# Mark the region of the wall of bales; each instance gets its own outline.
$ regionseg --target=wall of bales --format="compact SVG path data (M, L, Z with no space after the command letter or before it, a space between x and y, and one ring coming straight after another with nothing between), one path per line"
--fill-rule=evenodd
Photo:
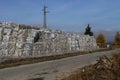
M67 33L57 30L56 31L47 29L41 29L29 26L16 24L14 23L9 23L5 22L7 23L0 23L0 56L20 56L18 57L27 56L45 56L61 54L68 52L81 51L92 50L97 48L96 41L94 37L91 37L87 35L83 35L76 33Z

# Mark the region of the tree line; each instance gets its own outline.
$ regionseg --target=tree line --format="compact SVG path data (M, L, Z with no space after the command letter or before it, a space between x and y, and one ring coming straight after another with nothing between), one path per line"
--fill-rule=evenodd
M116 48L120 48L120 32L116 32L114 41L108 44L107 37L106 38L105 34L101 33L97 35L96 40L97 45L101 48L105 48L111 46L111 47ZM85 34L84 32L85 35L94 36L94 34L91 30L91 28L89 24L88 25L85 30ZM108 45L109 45L110 46L108 46Z

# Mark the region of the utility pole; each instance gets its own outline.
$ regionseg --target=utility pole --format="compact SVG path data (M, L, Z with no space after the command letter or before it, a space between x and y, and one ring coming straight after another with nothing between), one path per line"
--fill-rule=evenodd
M43 26L44 30L45 29L47 28L47 24L46 15L48 13L47 8L44 4L43 14L44 13Z

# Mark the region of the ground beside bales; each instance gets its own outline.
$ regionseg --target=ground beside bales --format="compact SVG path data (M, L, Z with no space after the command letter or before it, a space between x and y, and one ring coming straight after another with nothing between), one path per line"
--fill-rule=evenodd
M69 76L63 76L65 77L61 80L120 80L120 53L118 54L114 54L112 58L109 58L105 56L100 57L100 58L97 62L97 63L93 65L87 66L76 71L71 75Z
M12 67L21 65L30 64L41 62L46 61L55 60L64 58L76 56L87 54L90 54L96 52L108 51L112 49L98 49L100 50L90 51L79 52L67 53L58 55L48 56L39 57L27 58L15 58L11 59L13 58L6 60L5 61L0 63L0 69L7 68L8 67Z
M62 79L64 75L68 76L72 73L80 68L93 64L97 63L96 62L99 58L100 57L104 55L106 55L106 56L111 58L113 56L111 55L117 52L120 52L120 49L116 49L114 50L99 52L97 52L89 54L82 55L71 57L69 57L62 59L55 60L42 62L31 64L23 65L15 67L8 68L2 69L0 69L0 80L34 80L38 79L49 80L60 80Z

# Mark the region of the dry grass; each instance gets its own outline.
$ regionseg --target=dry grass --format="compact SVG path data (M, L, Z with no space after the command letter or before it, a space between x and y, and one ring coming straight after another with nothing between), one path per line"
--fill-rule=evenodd
M61 80L120 80L120 53L118 54L113 55L113 57L114 58L110 59L105 56L101 57L100 58L96 64L94 65L87 66L81 69L76 71L77 72L73 72L75 73L69 76L63 76L65 77Z

